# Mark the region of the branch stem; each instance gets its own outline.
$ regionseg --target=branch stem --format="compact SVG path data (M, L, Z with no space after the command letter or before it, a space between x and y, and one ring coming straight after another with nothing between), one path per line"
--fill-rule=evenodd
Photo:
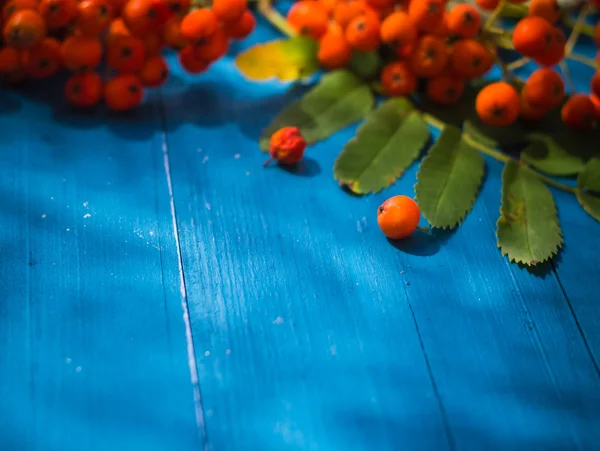
M579 12L578 16L576 20L573 28L565 45L565 55L570 55L574 47L575 46L585 24L585 20L588 15L591 11L591 6L589 2L586 2L582 7Z
M566 192L575 194L577 189L561 183L547 176L542 174L528 166L523 162L516 159L502 152L487 146L479 142L467 133L462 133L462 139L469 145L480 152L496 160L506 164L514 161L519 164L539 179L548 185ZM426 113L423 113L423 118L427 123L436 128L443 129L446 124L438 119Z
M283 34L289 37L292 37L297 35L296 31L292 28L284 17L276 10L272 6L271 0L258 0L258 10L266 19L272 25Z

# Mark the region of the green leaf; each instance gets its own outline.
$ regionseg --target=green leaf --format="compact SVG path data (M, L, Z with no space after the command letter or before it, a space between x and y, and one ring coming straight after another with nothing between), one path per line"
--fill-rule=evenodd
M463 124L463 134L467 135L472 140L484 146L489 148L494 149L498 147L498 143L489 137L480 132L470 121L465 121Z
M360 126L355 137L349 141L335 163L334 172L335 179L355 193L362 194L377 192L389 186L397 180L416 159L429 138L429 129L421 115L408 100L401 98L393 98L382 104L366 118L365 122Z
M521 158L526 162L540 171L550 175L559 176L568 176L578 174L584 168L584 162L580 157L570 154L551 137L540 133L532 133L527 138L532 142L521 152Z
M595 219L600 222L600 158L592 158L587 163L579 175L577 182L577 190L576 195L579 202L587 213L591 215Z
M291 81L307 77L319 69L319 64L317 59L318 43L312 39L304 37L293 37L268 42L255 45L237 56L235 63L244 76L254 81L262 81L274 78L284 81Z
M352 72L361 78L368 79L373 77L378 74L378 71L381 63L381 59L379 55L376 51L368 52L361 52L355 50L349 63L349 67Z
M453 126L446 126L437 140L421 163L415 187L416 195L416 200L420 207L423 215L433 227L444 228L453 228L460 224L472 207L476 199L483 178L485 166L484 160L480 153L464 139L461 130Z
M498 245L503 255L508 255L510 260L529 265L535 265L551 258L562 245L562 234L558 220L556 207L551 192L543 182L537 178L531 170L521 167L518 163L511 161L505 165L502 176L503 181L501 215L497 223L497 229Z
M373 107L375 99L371 89L357 77L348 71L340 70L324 75L319 83L313 88L301 99L291 104L280 113L266 129L260 139L260 146L263 151L267 151L271 135L280 128L287 126L294 126L298 127L309 144L322 140L365 117Z

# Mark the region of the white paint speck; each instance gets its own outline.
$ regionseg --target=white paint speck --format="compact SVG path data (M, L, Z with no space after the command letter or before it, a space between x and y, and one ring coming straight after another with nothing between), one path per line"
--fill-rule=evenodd
M246 174L246 176L249 176L250 175L250 171L247 171Z
M77 366L75 370L78 374L79 373L82 371L82 367L81 366Z
M54 201L54 197L50 197L50 200L53 201Z
M65 363L68 364L70 364L72 362L71 358L66 357L68 358L65 359Z
M210 203L206 202L205 204L205 208L209 211L211 210L211 206Z
M66 232L70 232L71 230L72 229L68 228L67 227Z
M206 164L207 160L208 162L209 157L207 156L205 156L202 161L203 164Z
M210 351L205 351L204 355L206 356L204 357L209 357L210 355Z
M86 202L82 202L84 203L82 204L84 208L87 208L89 204L89 203L88 201L84 201Z
M41 218L44 219L46 218L46 214L45 213L41 215Z
M91 217L91 214L88 213L84 215L83 218L86 219Z
M284 319L282 317L278 316L272 323L276 325L279 325L284 323Z
M360 221L357 221L357 231L360 232L366 231L368 227L366 217L362 217Z
M238 153L237 152L234 156L235 159L240 159L241 157L242 156Z
M231 354L231 350L229 349L228 348L225 352L226 355L230 355Z
M401 276L403 273L404 275L404 271L400 271Z
M152 236L154 236L154 231L149 231L149 235Z

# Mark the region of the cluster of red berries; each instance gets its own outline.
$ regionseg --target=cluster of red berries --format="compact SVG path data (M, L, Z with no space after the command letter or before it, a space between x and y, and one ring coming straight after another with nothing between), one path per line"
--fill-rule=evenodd
M131 109L138 105L143 97L144 88L161 86L168 78L169 66L161 51L166 48L177 49L182 67L190 73L201 73L227 52L229 39L243 39L251 33L255 26L254 16L247 9L246 0L214 0L212 7L191 10L191 0L8 0L2 4L2 41L0 49L0 74L6 80L16 82L27 78L40 79L51 77L63 68L73 73L66 82L65 94L68 101L76 107L91 107L103 100L108 108L120 111ZM98 74L98 68L104 60L106 66L105 77Z
M416 92L420 80L427 82L425 92L428 98L441 105L450 105L460 100L469 81L484 76L492 67L498 57L492 34L484 28L480 10L494 11L500 0L475 0L478 7L460 3L448 8L445 0L301 0L293 5L287 16L288 22L298 33L319 40L318 58L322 67L329 70L341 68L348 64L354 51L377 51L384 45L395 55L381 70L380 79L383 90L388 96L407 96ZM512 41L517 52L541 66L523 85L515 87L505 82L494 83L482 90L477 99L476 110L482 121L490 125L505 126L514 122L520 117L526 120L541 120L549 111L563 103L565 96L564 82L560 74L552 68L565 58L566 36L556 24L562 14L557 0L531 0L528 7L529 15L518 22L512 33ZM589 128L600 113L600 102L597 89L598 82L593 81L591 95L572 95L562 109L563 120L567 125L577 129ZM600 44L600 24L596 29L597 40ZM511 0L512 3L524 3L524 0Z

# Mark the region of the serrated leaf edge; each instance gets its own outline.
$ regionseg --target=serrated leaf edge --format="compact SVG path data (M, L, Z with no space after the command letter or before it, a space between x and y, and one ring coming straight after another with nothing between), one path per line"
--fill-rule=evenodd
M550 255L541 261L525 261L521 259L512 258L508 255L508 251L504 251L500 243L499 237L497 237L497 246L501 253L502 257L508 257L510 263L520 263L530 267L536 266L554 258L562 248L564 244L564 235L558 219L558 213L554 197L548 188L544 183L544 187L550 192L554 206L556 219L553 221L556 225L558 229L560 240L555 249L550 252ZM501 197L500 216L496 222L496 234L501 221L504 216L503 212L504 202L504 191L505 187L504 178L502 177ZM517 164L520 169L530 170L528 167L516 162L511 164Z

